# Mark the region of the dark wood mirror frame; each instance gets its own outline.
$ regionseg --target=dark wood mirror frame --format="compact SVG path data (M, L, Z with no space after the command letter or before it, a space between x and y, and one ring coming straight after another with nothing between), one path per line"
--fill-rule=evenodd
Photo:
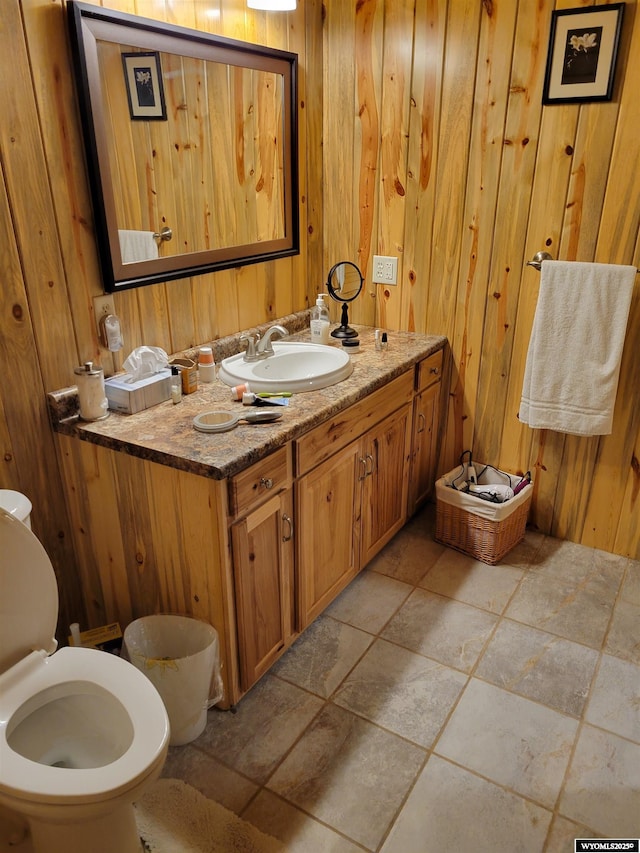
M69 0L67 7L79 102L93 203L98 245L105 289L113 291L202 274L218 270L282 258L299 253L297 100L297 54L250 44ZM123 263L118 229L133 226L119 224L116 215L116 196L107 140L108 109L104 101L98 53L99 41L122 45L123 54L133 48L158 55L162 53L221 63L233 70L243 68L282 76L283 90L281 117L282 139L269 140L281 151L282 182L281 195L283 209L277 213L282 222L281 232L252 242L230 239L227 245L163 256L161 250L156 258ZM173 231L173 239L183 242L173 223L161 219L152 230L159 246L168 238L168 229ZM133 112L130 92L126 91L129 99L127 121L139 118ZM159 114L148 118L162 120L166 115ZM229 128L230 133L237 133L237 128ZM166 107L162 95L162 111Z

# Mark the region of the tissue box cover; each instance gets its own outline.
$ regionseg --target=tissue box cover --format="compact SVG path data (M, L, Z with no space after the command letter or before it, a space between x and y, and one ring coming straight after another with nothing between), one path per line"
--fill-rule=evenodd
M165 368L150 377L135 381L128 381L127 377L131 374L121 374L105 380L105 391L108 402L109 409L123 413L133 414L165 401L171 398L171 372L169 368Z

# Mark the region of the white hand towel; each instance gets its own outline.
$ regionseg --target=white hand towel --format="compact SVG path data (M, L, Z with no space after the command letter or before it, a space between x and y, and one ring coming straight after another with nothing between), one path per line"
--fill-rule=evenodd
M156 259L159 257L158 246L153 232L149 231L123 230L118 230L122 262L127 263L138 262Z
M602 435L611 433L623 346L636 273L636 267L572 262L546 261L542 263L540 289L526 363L519 419L533 428L547 429L579 435Z

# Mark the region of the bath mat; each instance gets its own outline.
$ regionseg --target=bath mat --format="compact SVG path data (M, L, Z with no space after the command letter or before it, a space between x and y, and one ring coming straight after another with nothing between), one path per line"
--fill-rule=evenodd
M283 853L284 847L276 839L264 834L222 806L207 798L194 788L178 779L159 779L135 805L137 826L147 853Z

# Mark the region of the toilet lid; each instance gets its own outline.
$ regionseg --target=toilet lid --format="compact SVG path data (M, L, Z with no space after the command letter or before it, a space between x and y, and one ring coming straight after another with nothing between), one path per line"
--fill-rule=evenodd
M28 517L32 510L32 505L29 499L23 494L14 490L0 489L0 507L5 509L23 522Z
M6 510L0 509L0 675L33 651L43 650L50 654L54 652L57 646L55 635L58 613L58 594L56 578L52 565L42 545L29 528Z

